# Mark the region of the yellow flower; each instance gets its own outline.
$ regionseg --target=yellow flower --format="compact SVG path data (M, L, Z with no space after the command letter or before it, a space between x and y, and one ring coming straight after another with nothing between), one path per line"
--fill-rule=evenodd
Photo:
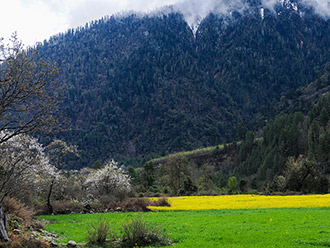
M213 196L195 196L173 197L168 198L171 207L149 207L150 209L155 210L200 210L223 209L249 209L272 208L313 208L330 207L330 194L325 195L315 195L275 196L253 195L235 195Z

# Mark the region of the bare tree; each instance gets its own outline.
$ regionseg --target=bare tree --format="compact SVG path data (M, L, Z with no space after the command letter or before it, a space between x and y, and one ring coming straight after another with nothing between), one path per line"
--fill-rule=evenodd
M10 131L0 138L0 144L19 134L26 133L30 133L36 130L51 131L57 126L58 122L54 116L59 97L59 89L61 86L56 84L55 80L57 76L58 70L56 63L40 58L37 50L30 48L23 51L23 45L18 39L16 34L13 34L10 44L4 46L3 39L0 39L0 131Z

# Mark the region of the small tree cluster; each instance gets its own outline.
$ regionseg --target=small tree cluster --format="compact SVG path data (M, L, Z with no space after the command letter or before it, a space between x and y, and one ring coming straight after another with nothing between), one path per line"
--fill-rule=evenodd
M282 191L290 191L308 193L327 193L329 186L329 182L325 175L322 174L321 166L318 164L303 157L299 157L297 160L290 156L286 164L286 168L283 175L279 176L275 179L275 189Z

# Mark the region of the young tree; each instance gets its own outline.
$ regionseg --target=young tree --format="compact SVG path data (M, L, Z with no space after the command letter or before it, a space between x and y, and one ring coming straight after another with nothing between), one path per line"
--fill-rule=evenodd
M183 188L184 184L184 179L188 176L190 175L189 172L190 171L188 159L184 156L179 155L171 158L167 160L165 165L166 167L167 174L169 177L170 182L169 183L173 195L178 195L180 189Z
M215 186L213 181L213 177L215 170L214 166L211 165L204 163L199 170L199 180L198 178L199 184L199 189L204 192L208 192L213 191L215 190Z
M155 181L155 171L156 173L155 167L152 161L148 161L150 162L145 163L143 167L143 172L142 176L144 185L147 191L150 187L152 187Z
M55 139L46 147L47 153L53 166L55 167L59 174L64 167L62 160L64 156L70 153L76 155L74 156L79 156L77 146L73 145L69 145L64 141L56 139ZM55 181L58 177L57 175L53 175L55 176L51 177L49 189L47 197L47 204L48 210L50 214L53 213L53 208L51 204L51 198Z
M228 193L233 194L237 194L239 192L239 188L237 180L235 176L233 176L228 179L227 187Z

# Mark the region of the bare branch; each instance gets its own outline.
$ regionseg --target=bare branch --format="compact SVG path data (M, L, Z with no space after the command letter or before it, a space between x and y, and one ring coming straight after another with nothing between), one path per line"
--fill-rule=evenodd
M11 130L12 134L8 137L4 137L0 139L0 143L4 142L16 135L24 133L28 133L36 130L46 132L50 132L57 128L58 122L54 115L57 105L59 96L59 92L56 88L57 85L55 81L57 77L58 69L56 63L40 58L38 52L33 49L23 50L23 44L17 39L17 34L13 34L11 41L11 46L5 46L0 38L0 130Z

